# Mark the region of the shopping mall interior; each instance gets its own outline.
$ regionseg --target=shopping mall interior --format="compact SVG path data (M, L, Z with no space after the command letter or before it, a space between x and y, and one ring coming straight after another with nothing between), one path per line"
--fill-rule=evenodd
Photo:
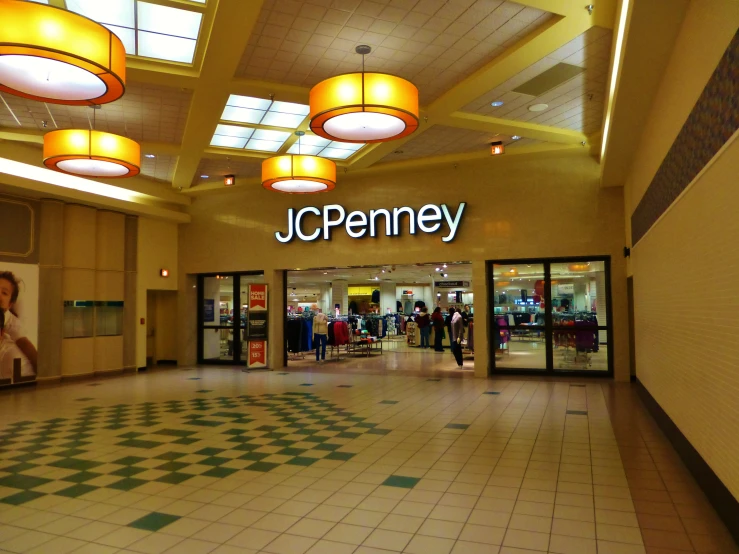
M739 554L739 320L731 315L739 300L739 217L739 2L733 0L62 0L0 0L0 289L0 554Z

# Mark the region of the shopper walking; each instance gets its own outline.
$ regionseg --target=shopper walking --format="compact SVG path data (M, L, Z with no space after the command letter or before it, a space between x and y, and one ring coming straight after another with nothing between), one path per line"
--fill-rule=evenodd
M421 348L429 348L430 344L430 317L427 311L426 306L423 306L419 314L416 318L416 324L420 331L421 339Z
M445 322L446 330L449 337L450 349L453 354L453 342L451 330L451 325L454 313L457 311L454 307L450 307Z
M320 363L325 361L328 329L328 317L324 314L319 312L313 319L313 325L314 341L316 352L316 362Z
M443 352L443 344L442 342L444 334L445 322L444 318L441 312L441 307L436 307L433 312L431 318L432 323L435 335L434 348L436 352Z
M463 367L462 345L461 344L464 334L464 325L461 313L455 312L453 315L451 324L452 340L452 350L458 366Z

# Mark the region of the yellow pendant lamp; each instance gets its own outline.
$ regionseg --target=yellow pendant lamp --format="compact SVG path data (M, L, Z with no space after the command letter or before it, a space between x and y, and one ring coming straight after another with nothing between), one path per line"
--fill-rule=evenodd
M14 0L0 0L0 91L43 102L70 105L105 104L121 98L125 90L125 49L120 39L108 29L94 21L63 9L37 3Z
M138 175L140 171L140 145L131 139L110 133L93 130L70 129L53 131L44 135L43 162L46 167L61 172L85 177L102 178L123 178Z
M336 184L336 164L331 160L317 156L288 154L267 159L262 162L262 187L272 191L295 194L308 194L332 191ZM304 132L298 130L295 134L299 137L303 136ZM297 149L300 153L300 142Z
M364 56L372 51L369 45L360 45L354 50L363 56L363 72L340 75L324 80L313 87L310 92L310 128L317 135L332 140L356 143L369 143L390 141L412 134L418 128L418 88L410 82L394 75L364 71Z

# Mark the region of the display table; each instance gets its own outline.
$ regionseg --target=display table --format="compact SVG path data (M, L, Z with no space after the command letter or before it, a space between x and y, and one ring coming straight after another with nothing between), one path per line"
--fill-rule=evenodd
M375 353L382 355L383 351L383 340L381 339L372 340L365 338L357 338L348 345L348 354L354 354L358 353L367 357L369 357Z

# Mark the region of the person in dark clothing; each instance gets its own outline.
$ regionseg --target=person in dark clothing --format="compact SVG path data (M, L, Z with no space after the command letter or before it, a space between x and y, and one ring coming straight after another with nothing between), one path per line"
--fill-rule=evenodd
M441 312L441 307L436 307L431 317L431 321L434 329L435 337L435 343L434 348L436 352L443 352L443 347L442 340L444 332L445 322L444 318Z
M462 341L464 334L464 328L463 319L461 313L458 312L453 315L451 324L452 340L452 350L457 364L460 368L463 367Z
M430 318L425 306L423 306L419 315L416 316L415 321L420 332L421 340L421 348L429 348L430 344Z
M451 329L451 324L453 316L456 311L454 307L450 307L448 314L445 320L445 324L447 333L449 337L450 345L453 353L453 347Z
M462 312L461 311L461 316L463 320L463 324L465 329L469 326L470 311L470 307L467 305L465 305Z

